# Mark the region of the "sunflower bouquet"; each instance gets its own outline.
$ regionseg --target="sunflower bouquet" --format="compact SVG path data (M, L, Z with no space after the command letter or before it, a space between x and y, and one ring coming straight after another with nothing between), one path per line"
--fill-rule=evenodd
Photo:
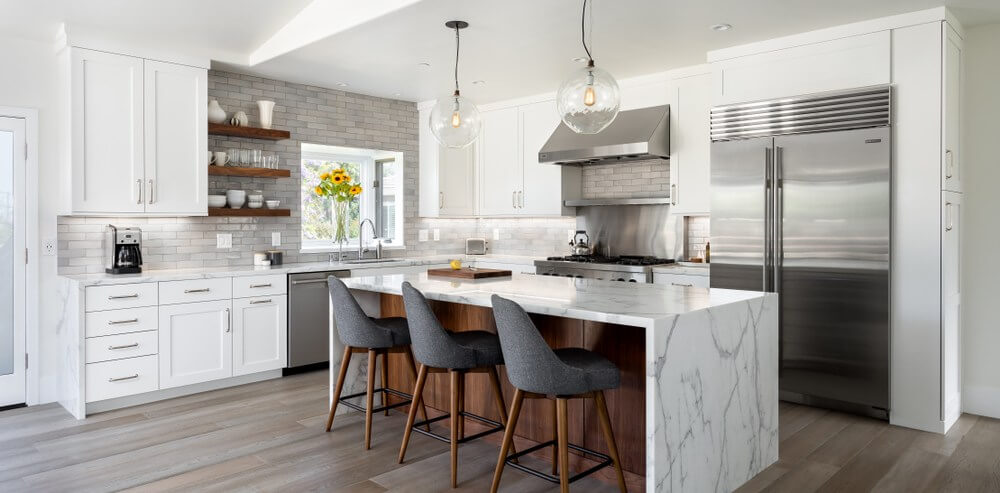
M352 182L352 178L342 167L319 175L320 181L314 188L314 193L320 197L329 197L333 199L334 211L335 215L334 220L335 227L334 240L342 245L347 238L347 225L350 203L354 198L362 193L363 189L358 183Z

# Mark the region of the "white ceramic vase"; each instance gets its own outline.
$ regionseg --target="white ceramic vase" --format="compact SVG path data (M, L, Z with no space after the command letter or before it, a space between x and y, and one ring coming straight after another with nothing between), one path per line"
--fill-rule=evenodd
M220 124L226 121L226 112L222 109L217 100L212 99L208 105L207 117L209 122L215 124Z
M273 112L275 101L261 100L257 102L258 107L260 124L262 128L267 129L272 128L272 122Z

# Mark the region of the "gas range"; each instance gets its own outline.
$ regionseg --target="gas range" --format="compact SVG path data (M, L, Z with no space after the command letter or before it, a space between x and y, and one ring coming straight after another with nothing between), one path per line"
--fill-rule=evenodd
M572 255L563 257L550 257L545 260L536 260L534 264L536 268L536 274L541 275L610 280L629 282L641 282L648 283L652 282L652 266L675 263L673 259L668 259L644 256L622 256L608 257L597 255Z

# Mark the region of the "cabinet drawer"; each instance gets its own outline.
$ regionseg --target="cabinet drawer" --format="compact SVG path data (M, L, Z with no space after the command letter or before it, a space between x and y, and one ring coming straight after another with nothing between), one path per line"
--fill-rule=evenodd
M86 312L149 306L156 306L158 302L157 283L138 283L109 286L92 286L86 288L85 303Z
M708 276L687 275L675 274L666 274L654 273L654 283L659 284L690 287L708 288L710 279Z
M242 298L258 296L279 295L286 293L286 277L283 273L273 275L247 276L233 277L233 298Z
M206 279L160 282L159 287L160 304L171 304L230 299L232 292L232 278L214 278Z
M153 330L157 329L158 318L156 306L149 307L135 308L87 313L85 317L85 331L88 338Z
M157 354L158 334L156 330L88 338L85 343L86 351L86 363L92 363Z
M153 391L158 389L158 355L150 355L140 357L86 364L86 402L90 402Z

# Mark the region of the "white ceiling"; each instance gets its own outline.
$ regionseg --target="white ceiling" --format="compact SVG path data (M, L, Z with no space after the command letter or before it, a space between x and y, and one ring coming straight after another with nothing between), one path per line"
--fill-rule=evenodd
M338 83L348 83L344 90L414 101L431 99L451 91L455 35L442 25L448 19L465 19L471 26L462 32L461 82L463 94L481 103L552 91L578 65L570 59L584 54L579 41L581 0L366 0L387 6L369 18L360 15L356 24L302 37L304 45L250 67L249 60L286 25L294 27L304 20L295 16L315 2L308 0L85 0L0 0L0 30L38 39L50 39L60 22L113 34L117 37L170 47L214 60L213 66L290 81L336 88ZM706 51L842 24L940 6L943 0L594 0L593 44L596 62L620 79L704 62ZM947 4L966 25L1000 22L1000 0L946 0ZM304 12L347 12L357 0L317 0L323 8ZM715 32L709 25L728 22L734 26L731 31ZM473 86L473 80L483 80L487 83Z

